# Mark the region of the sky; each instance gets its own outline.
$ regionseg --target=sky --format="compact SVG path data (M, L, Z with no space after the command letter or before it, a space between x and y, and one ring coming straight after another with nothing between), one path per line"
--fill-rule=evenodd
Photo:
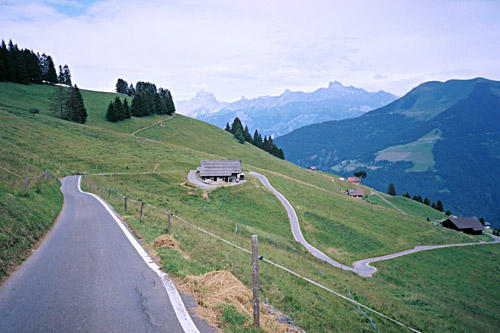
M371 1L307 0L254 0L250 1L228 0L170 0L127 1L123 0L82 1L70 0L0 0L0 39L13 40L20 47L52 55L57 66L67 64L71 70L73 82L81 88L104 91L114 91L116 80L121 77L128 82L147 81L171 90L175 100L190 99L201 89L214 93L219 100L230 101L267 95L279 95L286 89L297 91L313 91L334 81L372 91L384 90L402 96L420 83L433 80L466 79L478 77L500 80L500 1L494 0L386 0Z

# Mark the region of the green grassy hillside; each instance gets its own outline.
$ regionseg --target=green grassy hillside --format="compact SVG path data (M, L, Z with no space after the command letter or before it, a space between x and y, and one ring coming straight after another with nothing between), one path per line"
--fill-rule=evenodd
M441 216L431 215L427 207L411 200L386 198L408 214L402 214L382 200L378 202L371 196L363 200L350 199L343 192L352 186L331 175L309 171L274 157L248 144L241 145L228 133L208 124L178 115L131 137L131 132L164 119L160 116L128 120L114 124L105 122L104 116L107 105L116 94L83 91L90 122L82 125L61 120L50 115L48 98L53 87L43 86L24 86L0 83L0 167L7 161L28 164L40 170L47 168L59 176L87 172L87 189L94 191L100 185L115 189L131 198L143 200L152 205L167 210L245 248L250 248L250 235L258 234L262 255L345 295L350 291L355 299L417 329L435 331L491 331L500 324L500 317L489 311L475 311L476 300L468 297L464 290L451 288L445 297L425 288L413 290L410 286L431 274L436 284L452 275L471 274L458 262L449 262L445 271L426 262L427 253L421 255L417 261L413 255L404 258L411 261L414 274L401 274L401 281L395 281L401 270L400 262L390 261L376 264L382 269L372 278L364 278L332 267L314 258L293 240L286 213L278 200L253 177L241 185L213 190L208 195L186 183L187 171L198 167L201 159L232 158L242 160L244 171L257 171L267 176L274 187L286 196L296 210L302 225L302 231L309 242L342 263L349 264L356 260L391 253L423 244L438 244L479 240L433 226L426 218L436 219ZM356 307L263 262L261 268L261 297L291 316L292 320L308 332L372 330L371 325ZM187 258L170 249L157 249L165 270L181 278L216 270L229 270L248 286L251 282L250 256L173 219L173 232ZM166 216L147 208L144 222L138 222L138 206L130 201L128 213L124 211L122 199L109 192L100 192L148 244L166 231ZM478 278L488 278L491 269L498 269L500 254L496 246L485 245L489 255L477 257L478 262L488 261L488 265L478 265L474 273ZM380 331L401 331L399 327L380 317L371 315ZM443 308L462 306L464 316L442 316ZM489 304L496 300L500 287L492 285L491 292L479 295ZM104 172L143 173L155 170L162 173L99 176L94 174ZM456 248L448 251L466 257L471 250ZM464 319L473 315L481 318L479 325ZM38 107L42 113L33 116L27 111L31 107ZM429 251L439 259L442 250Z

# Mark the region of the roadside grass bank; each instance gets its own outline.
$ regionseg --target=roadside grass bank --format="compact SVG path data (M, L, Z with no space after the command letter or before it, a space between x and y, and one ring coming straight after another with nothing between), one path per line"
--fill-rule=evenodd
M28 192L24 192L24 178L20 178L0 168L0 285L8 277L10 273L30 255L32 248L36 247L53 224L62 207L63 198L59 189L60 183L51 178L46 184L42 178L39 188L36 183L36 174L41 178L42 171L33 166L24 164L20 161L0 159L0 166L18 174L28 176L29 186Z

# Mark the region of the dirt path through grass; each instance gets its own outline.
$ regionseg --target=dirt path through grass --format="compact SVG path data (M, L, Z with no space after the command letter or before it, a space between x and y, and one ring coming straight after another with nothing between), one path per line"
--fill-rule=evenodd
M175 113L168 118L163 119L153 124L149 125L145 127L135 131L136 132L131 133L130 136L135 137L136 134L142 131L152 127L156 125L160 124L164 121L166 121L175 117L176 114Z

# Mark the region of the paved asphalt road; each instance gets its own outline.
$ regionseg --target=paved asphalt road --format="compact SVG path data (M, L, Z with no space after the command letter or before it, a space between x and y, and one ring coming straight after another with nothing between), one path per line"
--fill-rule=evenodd
M298 218L295 211L291 205L285 197L279 192L272 187L266 177L260 174L255 172L249 173L254 176L266 187L271 190L273 194L277 197L285 208L287 212L289 219L293 235L295 240L304 246L311 254L319 259L324 261L328 263L333 266L346 270L350 271L354 271L354 268L347 266L341 264L335 261L311 245L305 240L301 232L299 223Z
M146 263L129 241L122 230L103 205L92 195L80 192L78 188L78 175L64 178L62 188L65 200L63 209L55 226L41 245L5 283L0 289L0 332L72 332L76 331L93 332L184 332L170 301L163 280L169 280L164 276L160 277ZM186 331L197 331L195 327Z
M296 214L292 206L284 196L272 187L266 177L256 172L249 173L254 176L278 198L287 211L293 235L295 240L300 243L314 256L326 262L335 267L354 272L363 277L370 277L378 270L369 264L373 262L395 258L404 255L421 251L448 247L467 246L500 243L500 237L489 234L494 240L493 242L460 243L456 244L432 245L416 246L415 248L379 257L360 260L353 263L353 267L343 265L330 258L307 242L304 238L301 232L299 222Z

